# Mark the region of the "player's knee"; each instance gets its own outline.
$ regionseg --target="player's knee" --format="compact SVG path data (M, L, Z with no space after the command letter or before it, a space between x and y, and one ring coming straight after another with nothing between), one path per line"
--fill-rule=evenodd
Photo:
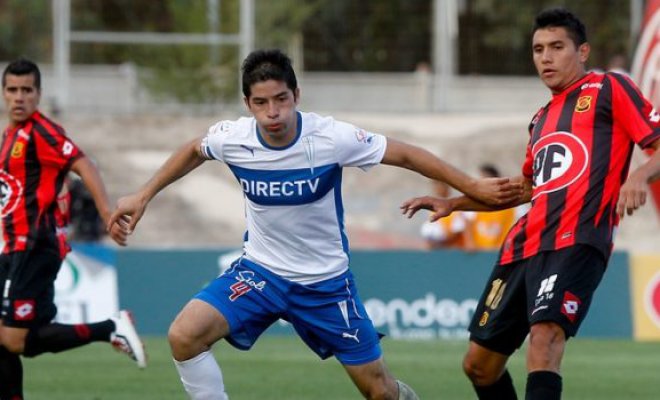
M491 371L485 367L484 363L479 362L468 355L463 359L463 371L470 381L476 386L487 386L497 383L498 375L495 371Z
M565 334L563 329L557 324L553 322L540 322L531 326L530 331L530 345L535 346L537 345L542 346L551 346L557 343L563 343L565 340Z
M170 327L168 333L168 339L172 352L174 358L178 361L183 361L192 358L201 352L196 350L198 346L196 338L184 327L174 322Z
M388 374L380 374L368 380L365 380L358 384L359 389L365 399L374 400L398 400L398 383Z
M392 400L397 399L398 391L393 391L384 384L384 382L378 382L367 387L366 390L363 390L363 394L366 399L373 400Z
M16 354L23 354L25 346L25 341L23 337L19 337L12 335L7 335L2 338L2 345L5 349L11 353Z
M561 352L565 343L565 334L562 328L558 324L551 322L542 322L532 325L530 329L529 342L530 351L537 355L544 354L548 357L557 352Z

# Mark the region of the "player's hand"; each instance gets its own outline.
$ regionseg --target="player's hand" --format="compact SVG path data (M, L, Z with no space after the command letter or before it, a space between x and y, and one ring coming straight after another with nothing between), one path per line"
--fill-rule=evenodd
M449 215L454 211L452 203L449 199L430 196L423 196L414 198L404 201L400 207L402 214L406 215L408 219L413 217L419 210L423 209L433 211L428 221L433 222Z
M483 178L475 180L475 193L468 195L478 201L491 206L497 206L511 203L520 199L523 194L523 186L522 182L512 180L511 178L505 177L500 177L496 178Z
M111 233L114 229L118 229L121 231L127 236L132 233L145 211L147 202L138 194L133 194L120 198L117 202L116 207L109 219L106 229Z
M646 177L645 175L636 171L630 175L620 190L620 194L617 206L617 213L621 219L625 214L632 215L635 211L646 203L647 194L649 190Z
M121 228L119 224L112 224L111 228L109 230L109 234L110 236L118 245L122 246L126 246L127 244L128 235L126 231L125 230Z

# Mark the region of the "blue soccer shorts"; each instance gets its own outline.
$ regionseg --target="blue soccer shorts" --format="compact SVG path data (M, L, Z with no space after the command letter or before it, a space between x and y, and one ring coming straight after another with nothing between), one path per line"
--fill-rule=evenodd
M249 350L262 333L280 318L290 322L300 337L320 358L325 359L333 355L344 365L361 365L375 360L381 357L380 339L359 298L352 274L349 270L334 278L308 285L302 285L285 279L250 261L240 258L228 270L213 281L194 297L213 305L229 322L230 333L226 340L235 347L242 350Z

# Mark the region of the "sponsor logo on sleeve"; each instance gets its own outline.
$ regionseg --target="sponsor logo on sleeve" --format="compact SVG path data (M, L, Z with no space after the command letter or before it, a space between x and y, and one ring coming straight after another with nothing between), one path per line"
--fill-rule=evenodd
M361 129L357 129L355 132L356 138L358 142L366 144L371 144L373 140L374 136L373 134L365 131L366 130Z
M62 151L63 155L68 156L69 156L73 153L74 149L74 147L72 143L68 141L67 141L63 144L62 149Z

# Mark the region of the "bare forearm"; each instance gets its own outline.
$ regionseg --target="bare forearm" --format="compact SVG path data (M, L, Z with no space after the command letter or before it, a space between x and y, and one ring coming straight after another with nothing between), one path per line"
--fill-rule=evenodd
M460 191L469 195L474 195L475 179L464 173L448 163L443 161L426 150L413 146L388 138L388 149L382 162L383 164L396 166L414 171L432 179L445 182Z
M169 157L166 161L157 171L154 175L140 190L141 195L147 202L163 189L170 184L189 173L203 163L204 160L199 153L197 148L200 140L196 139L185 144Z
M654 146L655 151L649 160L638 168L639 173L646 177L646 182L650 184L660 179L660 139L655 141Z
M521 200L512 202L505 204L494 206L487 205L483 203L477 201L467 196L458 196L450 199L452 208L452 210L457 211L496 211L510 208L527 203Z
M531 201L532 193L532 186L531 181L522 176L518 176L510 179L513 181L520 182L523 188L522 195L510 202L497 205L488 205L467 196L462 196L450 199L453 211L496 211L516 207L520 205L525 204Z

